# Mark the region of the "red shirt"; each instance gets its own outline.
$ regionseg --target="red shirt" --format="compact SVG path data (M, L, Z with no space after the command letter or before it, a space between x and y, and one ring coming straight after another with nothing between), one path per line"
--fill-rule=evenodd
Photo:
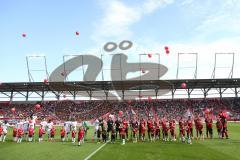
M122 124L119 129L120 129L120 134L125 134L126 129L124 124Z
M179 121L179 126L180 130L184 130L184 121L182 120Z
M163 129L167 129L167 125L165 120L164 119L161 123Z
M54 129L53 127L50 132L51 135L55 135L56 131L55 127Z
M153 124L151 120L148 120L147 123L148 128L151 129L153 128Z
M156 121L154 122L156 129L159 129L159 125L160 127L159 122L160 121Z
M17 135L17 128L14 128L13 131L13 137L16 137Z
M174 129L175 129L175 125L174 121L170 121L169 126L171 130Z
M192 120L188 120L187 123L188 128L193 128L193 124Z
M142 125L145 127L146 123L145 120L141 120L140 123Z
M141 128L140 128L142 132L145 132L145 125L146 124L142 123L140 125Z
M197 127L198 129L198 118L195 118L194 121L196 129Z
M72 130L72 137L74 138L76 134L76 131L74 130Z
M203 127L203 126L202 122L200 118L198 118L196 124L197 122L197 127L198 129L202 129Z
M33 128L29 128L29 136L33 136L34 132L34 129Z
M3 133L3 129L4 128L0 127L0 135L4 134Z
M216 124L217 129L222 129L223 126L221 121L219 119Z
M213 120L210 118L206 118L206 120L205 121L208 128L212 128Z
M123 120L123 122L122 122L124 126L124 128L127 128L128 127L128 123L127 120Z
M17 131L18 136L22 136L24 133L22 129L20 127Z
M43 128L39 128L39 135L42 136L45 132Z
M80 129L80 131L78 133L78 138L80 138L84 137L84 129Z
M65 136L65 129L61 129L60 132L60 134L62 137Z
M141 130L145 130L145 126L146 124L145 120L141 120L140 123Z

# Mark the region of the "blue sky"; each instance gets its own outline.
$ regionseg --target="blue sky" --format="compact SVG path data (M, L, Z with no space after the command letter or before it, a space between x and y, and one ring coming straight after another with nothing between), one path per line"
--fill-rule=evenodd
M48 70L50 74L57 66L61 64L63 55L80 54L94 54L98 56L105 53L99 52L105 42L112 41L119 42L126 39L133 41L135 49L129 56L129 61L134 61L140 52L157 52L161 54L161 63L168 67L169 71L164 78L175 78L176 70L177 53L182 52L186 53L191 52L195 52L199 53L199 78L210 78L215 52L232 52L239 53L240 49L240 16L239 12L240 8L240 0L80 0L71 0L67 1L47 0L36 1L26 0L0 0L0 54L1 58L0 65L1 71L0 82L28 81L25 56L30 55L45 55L47 59ZM231 65L229 56L225 56L219 61L220 65ZM239 77L240 71L240 65L236 63L234 72L234 77ZM192 57L185 57L182 63L192 65L193 60ZM163 48L166 44L170 47L171 53L167 56L164 52ZM37 73L35 81L41 81L46 77L41 73ZM41 67L42 60L31 63L36 67ZM217 70L219 72L228 74L229 68L224 71ZM22 38L21 33L26 33L28 37ZM190 78L193 71L186 71ZM240 57L237 54L235 57L237 62ZM79 36L74 35L76 31L80 32ZM107 59L106 65L110 63Z

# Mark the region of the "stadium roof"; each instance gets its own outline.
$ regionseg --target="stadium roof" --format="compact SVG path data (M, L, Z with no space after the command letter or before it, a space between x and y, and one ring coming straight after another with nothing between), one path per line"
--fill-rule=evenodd
M95 82L90 81L82 82L84 81L66 82L50 82L46 83L42 82L31 82L9 83L2 83L0 86L0 92L9 92L14 91L18 92L37 91L88 91L93 90L91 91L104 90L137 90L160 89L158 90L165 89L182 89L181 86L182 83L186 83L188 89L194 89L199 88L197 89L212 88L240 88L240 79L188 79L186 80L156 80L124 81L93 81Z
M227 89L235 89L235 95L239 94L240 83L240 79L187 79L185 80L154 80L120 81L96 81L92 82L88 81L64 82L51 82L47 83L41 82L31 82L9 83L2 83L0 86L0 93L5 95L12 99L14 97L15 93L19 93L28 99L28 92L34 92L38 94L44 98L44 93L49 92L53 93L57 96L64 92L68 92L75 96L76 92L83 91L90 93L89 96L91 97L92 95L91 93L97 91L106 91L104 92L113 91L132 91L145 90L143 91L149 90L153 91L153 95L159 91L163 90L167 90L172 91L172 95L173 97L176 90L183 89L181 84L186 82L187 86L185 89L190 96L191 92L195 89L201 89L205 97L208 91L214 88L219 90L220 97L223 92Z

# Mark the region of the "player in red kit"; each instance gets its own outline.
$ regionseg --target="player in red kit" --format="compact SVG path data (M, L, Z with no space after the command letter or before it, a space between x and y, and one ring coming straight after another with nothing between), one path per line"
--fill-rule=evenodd
M40 143L43 139L43 135L45 134L45 129L44 131L42 124L39 129L39 133L38 131L39 135L39 141Z
M193 122L190 115L189 117L188 115L188 119L186 123L187 131L188 144L192 144L191 140L193 136Z
M180 139L184 144L185 140L185 122L183 118L181 117L179 121L179 133Z
M151 141L155 141L156 125L155 127L154 123L154 120L152 119L153 128L152 126L151 131Z
M218 137L221 138L222 138L222 132L223 126L220 118L217 118L216 126L218 134Z
M139 125L138 127L138 122L135 116L134 119L132 122L133 138L133 143L136 143L137 141L137 137L138 129Z
M139 125L140 133L139 134L142 141L145 141L145 135L146 127L146 123L144 119L142 118L140 122L140 127Z
M120 136L122 140L122 145L125 145L126 131L126 127L125 129L126 125L123 124L125 123L121 123L119 127L120 132Z
M66 132L64 127L63 125L60 131L61 141L63 142L65 140L65 136Z
M152 127L152 123L151 125L152 121L151 122L150 117L148 117L147 124L147 128L148 140L150 140L150 127Z
M169 124L170 131L171 137L171 141L176 141L176 137L175 128L176 124L175 126L175 120L174 119L170 121Z
M202 119L198 116L196 122L195 121L196 124L195 125L197 126L199 134L199 137L197 135L197 139L200 137L200 139L204 140L203 127Z
M155 126L155 139L160 140L160 123L158 118L155 118L154 124Z
M22 142L22 138L24 134L24 132L22 128L20 127L17 131L17 136L18 138L17 143L21 143Z
M197 123L199 116L196 116L194 120L195 127L196 133L196 139L200 138L199 137L199 133L198 122Z
M1 122L0 124L0 141L2 141L3 135L3 128Z
M163 141L168 141L168 130L169 128L167 126L167 121L164 117L161 122L162 130L163 137Z
M50 140L53 141L56 133L56 130L54 126L50 129Z
M76 131L73 127L72 129L72 135L71 133L72 139L72 143L75 143Z
M227 121L227 117L226 113L221 112L220 117L222 125L222 138L226 137L226 139L230 138L228 136Z
M148 140L151 141L153 140L152 136L153 126L153 122L151 118L149 116L148 122L147 120L147 125L148 131L147 129L148 135Z
M18 128L14 127L13 132L13 141L17 141L17 129Z
M83 143L84 139L84 132L85 134L84 129L82 125L79 129L78 136L78 146L82 145L80 144Z
M28 130L28 138L29 142L32 142L33 140L34 133L34 129L32 125L30 125L30 128Z
M213 136L213 131L212 127L213 125L213 121L211 117L209 116L211 115L207 115L205 119L206 127L206 135L208 139L210 137L212 140Z
M128 121L124 118L122 122L124 126L126 135L126 139L128 139Z

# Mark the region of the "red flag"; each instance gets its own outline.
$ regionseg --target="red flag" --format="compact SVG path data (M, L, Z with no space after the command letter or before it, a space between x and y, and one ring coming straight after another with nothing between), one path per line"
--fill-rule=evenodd
M149 59L150 58L152 57L152 54L147 54Z
M77 30L75 33L77 36L80 35L80 34Z

